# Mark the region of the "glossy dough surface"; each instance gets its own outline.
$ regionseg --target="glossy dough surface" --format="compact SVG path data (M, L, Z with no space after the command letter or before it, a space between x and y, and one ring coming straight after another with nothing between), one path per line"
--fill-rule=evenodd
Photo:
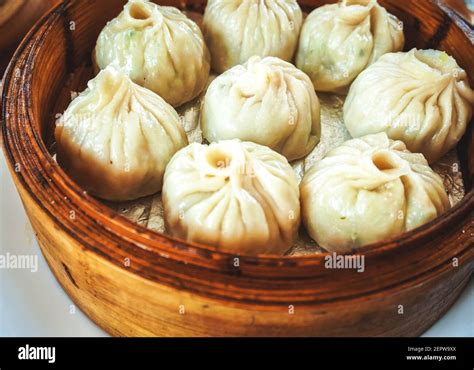
M410 151L422 153L430 163L435 162L456 145L463 135L472 116L472 107L474 103L474 91L470 88L467 75L457 64L455 60L444 52L433 50L412 50L406 53L394 53L386 54L361 74L352 85L344 106L344 119L347 129L354 138L378 132L386 132L391 139L403 141Z
M201 119L201 124L204 138L211 142L226 139L233 139L237 138L243 141L250 141L267 146L283 155L290 161L304 157L319 143L321 127L320 122L320 104L309 77L289 63L277 58L269 57L262 59L258 57L252 57L246 64L234 67L215 79L208 88L204 101Z
M432 220L449 208L449 201L440 176L435 173L421 154L410 153L401 141L392 141L383 133L350 140L328 153L324 159L316 163L306 174L300 186L303 221L310 235L321 246L329 251L344 252L370 243L387 239L420 226Z
M206 41L212 56L212 67L216 72L221 73L236 65L244 63L251 57L255 55L260 57L271 56L277 57L290 62L294 55L297 45L303 17L302 12L296 0L209 0L204 15L204 33Z
M126 5L121 13L114 19L107 24L100 34L93 55L96 64L101 70L110 64L114 64L124 70L134 82L157 93L170 104L176 107L198 96L205 87L208 81L210 66L210 56L199 27L176 8L161 6L145 0L131 0Z
M295 173L284 157L266 147L249 142L242 142L238 140L229 140L205 145L194 143L179 151L171 160L166 170L162 195L166 228L168 232L183 239L252 254L263 253L283 254L290 248L295 240L300 222L299 190Z
M374 0L344 0L336 4L324 5L312 11L303 24L296 56L296 66L309 75L317 91L334 92L346 92L347 88L357 75L384 54L389 52L402 50L404 45L403 25L397 18L389 13Z
M57 147L57 159L62 168L86 190L99 197L110 200L129 200L152 194L161 190L164 171L167 164L174 153L188 143L178 115L174 109L156 94L132 82L126 75L109 66L88 83L88 88L73 100L62 116L58 119L55 132Z

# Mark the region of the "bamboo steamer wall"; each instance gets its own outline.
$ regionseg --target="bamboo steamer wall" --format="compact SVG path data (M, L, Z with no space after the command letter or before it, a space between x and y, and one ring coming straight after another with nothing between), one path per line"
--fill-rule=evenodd
M428 328L453 302L467 282L474 268L473 236L474 232L472 179L474 164L472 125L459 145L465 183L469 192L461 203L437 220L403 236L363 248L366 269L363 274L350 270L330 270L324 268L324 254L304 257L240 256L210 247L185 243L147 230L124 219L96 200L86 194L63 173L51 156L52 131L58 100L63 99L64 87L74 79L78 87L85 86L91 51L102 27L120 11L125 1L72 0L61 3L24 41L11 63L4 82L2 138L7 159L16 184L44 254L55 275L72 299L99 325L113 335L227 335L418 335ZM429 1L405 1L387 0L380 2L405 22L408 47L432 47L448 51L468 73L474 87L474 33L452 13ZM200 12L206 1L168 1L158 2ZM305 0L299 2L307 11L326 2ZM400 305L404 306L404 315L399 314ZM14 172L18 163L22 171Z
M25 36L28 31L34 24L46 11L61 0L0 0L0 79L10 59L21 40Z

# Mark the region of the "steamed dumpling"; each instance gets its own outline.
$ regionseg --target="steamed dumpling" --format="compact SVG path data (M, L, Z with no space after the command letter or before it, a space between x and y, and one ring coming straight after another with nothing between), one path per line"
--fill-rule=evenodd
M57 159L62 168L87 191L101 198L116 201L133 199L152 194L161 190L164 171L168 162L176 151L187 145L187 139L176 111L160 97L154 93L133 83L126 75L109 66L88 83L88 88L72 101L62 116L58 119L55 134L57 145Z
M348 87L358 74L378 59L382 55L389 52L402 50L404 45L403 25L396 17L389 13L374 0L344 0L336 4L325 5L314 10L305 21L301 33L296 59L296 66L309 75L317 91L336 92L346 92Z
M414 49L406 53L394 53L386 54L361 74L352 85L344 106L344 121L351 135L357 137L385 131L391 139L403 141L410 151L422 153L430 163L435 162L456 145L463 135L472 116L472 109L474 102L474 92L470 87L466 72L459 67L454 59L444 52L433 50L418 50Z
M284 157L266 147L249 142L241 142L237 140L229 140L210 144L209 146L196 143L190 145L176 153L167 167L165 175L162 195L164 208L164 214L167 230L174 235L188 241L203 243L225 248L237 252L256 253L273 253L282 254L290 248L295 240L300 222L299 190L295 173Z
M212 56L212 67L216 72L221 73L236 65L244 63L251 57L255 55L263 57L268 56L275 56L287 61L291 61L295 52L302 23L302 12L296 0L209 0L204 15L204 35Z
M207 84L210 67L209 53L200 30L196 24L177 9L173 7L160 6L145 0L130 0L119 15L107 24L100 34L93 56L98 67L102 69L111 64L118 66L136 83L157 93L171 105L178 106L197 97Z
M284 155L289 161L303 157L309 153L320 140L320 104L309 77L289 63L275 57L252 57L246 64L234 67L215 79L209 87L205 96L201 118L201 124L204 137L210 142L226 139L238 138L244 141L250 141L267 146Z
M303 221L310 235L321 246L331 252L345 252L358 247L395 236L420 226L430 221L448 209L450 205L442 180L430 167L422 155L409 152L401 141L391 141L384 132L347 141L339 147L329 152L325 158L313 166L305 175L300 188L301 196Z

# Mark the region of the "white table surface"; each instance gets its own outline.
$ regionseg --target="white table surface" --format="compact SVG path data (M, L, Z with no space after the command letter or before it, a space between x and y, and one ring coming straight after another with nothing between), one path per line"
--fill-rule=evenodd
M16 190L11 179L2 153L0 157L0 254L38 255L38 271L5 269L0 269L0 336L107 336L107 334L97 326L75 306L56 280L47 265L40 251ZM424 334L427 336L474 336L474 278L469 284L452 308L431 328Z

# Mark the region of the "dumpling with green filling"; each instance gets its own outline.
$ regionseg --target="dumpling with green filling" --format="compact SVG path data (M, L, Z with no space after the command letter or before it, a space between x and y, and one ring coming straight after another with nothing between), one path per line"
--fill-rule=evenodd
M317 91L341 93L346 93L348 87L357 76L361 72L385 53L403 50L404 44L403 23L391 14L375 0L343 0L336 4L325 5L316 9L308 16L303 25L299 41L299 45L296 57L296 66L309 75Z
M179 106L195 98L200 94L207 84L210 68L210 56L198 25L176 8L158 5L146 0L130 0L119 15L107 24L101 32L93 53L93 58L98 68L102 69L112 64L120 68L136 83L155 92L173 106Z

